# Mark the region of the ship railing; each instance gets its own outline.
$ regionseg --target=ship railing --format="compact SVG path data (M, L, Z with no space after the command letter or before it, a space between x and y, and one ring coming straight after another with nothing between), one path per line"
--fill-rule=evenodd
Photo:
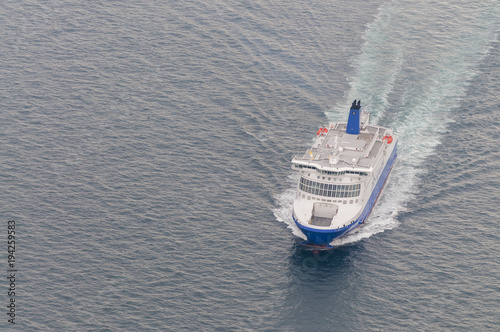
M307 160L311 160L310 153L311 149L307 149L305 152L304 150L298 151L293 153L292 159Z
M378 136L379 136L380 128L377 128L377 130L375 134L372 138L369 144L364 153L363 157L368 157L374 145L377 140Z

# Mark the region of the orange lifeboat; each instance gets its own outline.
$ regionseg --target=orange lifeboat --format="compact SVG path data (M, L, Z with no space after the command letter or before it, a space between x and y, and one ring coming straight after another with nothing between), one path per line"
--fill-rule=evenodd
M393 140L392 136L388 135L387 135L385 136L384 136L382 140L385 141L383 140L387 140L387 144L391 144Z
M326 128L321 128L317 131L317 135L319 136L327 133L328 131L328 129Z

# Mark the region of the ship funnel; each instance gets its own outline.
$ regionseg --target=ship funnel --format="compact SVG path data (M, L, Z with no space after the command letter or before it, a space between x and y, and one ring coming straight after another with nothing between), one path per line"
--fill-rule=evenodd
M360 111L361 113L360 99L356 104L356 100L355 99L350 109L349 116L346 131L347 134L351 134L356 135L360 133Z

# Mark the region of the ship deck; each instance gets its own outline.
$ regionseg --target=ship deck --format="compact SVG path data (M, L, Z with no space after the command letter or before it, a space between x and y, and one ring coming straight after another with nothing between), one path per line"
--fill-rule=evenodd
M387 129L382 127L369 125L362 128L360 134L356 135L346 134L346 123L335 123L330 125L328 132L317 137L315 142L312 147L303 154L296 154L293 161L302 164L313 164L323 169L347 167L366 168L372 167L375 159L379 153L383 145L383 139L389 133ZM335 158L335 154L337 159L335 163L330 162L330 158Z

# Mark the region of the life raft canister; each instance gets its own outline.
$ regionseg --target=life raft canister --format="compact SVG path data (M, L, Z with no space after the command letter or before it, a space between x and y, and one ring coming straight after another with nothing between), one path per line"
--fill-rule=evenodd
M387 144L391 144L393 140L392 136L388 135L387 135L385 136L384 136L382 140L387 140Z

